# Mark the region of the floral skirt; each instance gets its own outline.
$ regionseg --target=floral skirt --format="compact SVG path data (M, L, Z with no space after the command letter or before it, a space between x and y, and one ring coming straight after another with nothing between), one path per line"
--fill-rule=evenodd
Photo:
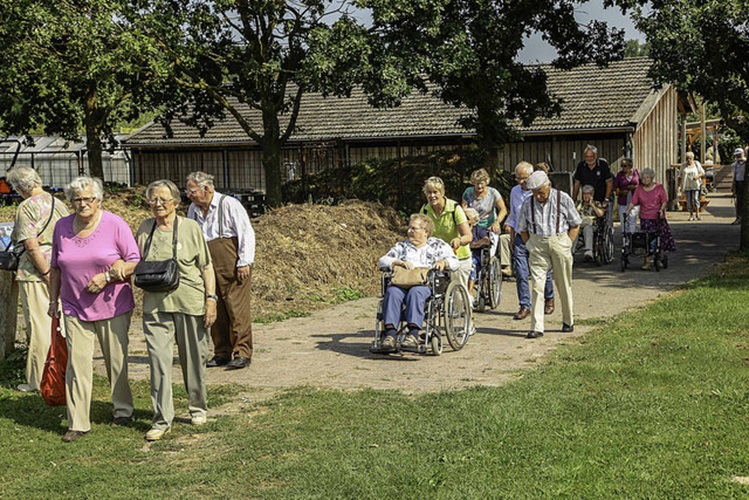
M654 232L659 233L661 250L663 252L676 252L676 247L675 242L669 225L666 219L640 219L640 226L642 232Z

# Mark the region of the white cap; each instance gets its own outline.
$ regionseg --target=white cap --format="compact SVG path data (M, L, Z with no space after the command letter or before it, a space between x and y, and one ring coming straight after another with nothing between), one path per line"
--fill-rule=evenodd
M744 152L742 148L736 148L736 150L734 152L734 156L738 156L743 155Z
M529 177L526 182L526 187L531 190L535 190L542 187L550 182L548 176L545 172L541 171L534 171Z

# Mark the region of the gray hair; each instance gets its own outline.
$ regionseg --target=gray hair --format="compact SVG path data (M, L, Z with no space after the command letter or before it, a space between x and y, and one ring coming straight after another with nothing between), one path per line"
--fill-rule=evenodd
M29 193L36 187L42 187L42 180L38 173L33 168L26 166L18 166L11 169L7 174L6 178L7 182L11 184L13 188L17 191L25 193Z
M646 175L651 177L651 179L655 179L655 172L653 169L649 168L645 168L640 172L640 176L646 176Z
M409 218L409 224L416 220L420 221L427 234L427 237L431 237L434 231L434 224L430 217L424 214L418 213L413 213Z
M214 176L210 174L200 171L196 171L188 174L187 179L188 182L191 181L195 183L198 187L203 188L207 186L214 189L214 181L213 183Z
M181 194L179 189L174 182L166 179L162 179L151 182L148 186L146 190L146 197L151 200L151 192L156 189L163 187L166 187L170 190L173 201L181 201Z
M87 176L81 176L72 180L64 189L65 195L67 200L72 203L73 198L75 198L75 194L79 193L89 186L93 187L94 196L100 201L102 201L104 192L103 183L99 178Z
M517 173L521 172L529 176L533 173L534 169L533 165L528 162L524 161L520 161L515 168L515 173Z
M591 185L584 185L582 188L582 193L584 193L588 192L594 194L595 194L595 188Z
M690 158L694 159L695 157L694 153L691 151L688 152L686 152L685 157L686 158Z
M469 207L464 210L467 218L469 222L475 218L479 218L479 214L477 210L473 208Z
M583 153L587 152L588 151L592 152L597 158L598 156L598 150L595 146L588 144L584 149Z

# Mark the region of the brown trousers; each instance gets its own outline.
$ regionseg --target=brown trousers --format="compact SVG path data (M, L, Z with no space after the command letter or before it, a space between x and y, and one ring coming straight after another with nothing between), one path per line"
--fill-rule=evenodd
M240 284L237 278L236 271L238 242L236 238L216 238L208 243L216 276L217 293L218 297L217 310L217 318L211 329L211 335L214 346L214 355L225 358L240 357L251 358L253 353L252 324L251 305L250 300L251 276Z

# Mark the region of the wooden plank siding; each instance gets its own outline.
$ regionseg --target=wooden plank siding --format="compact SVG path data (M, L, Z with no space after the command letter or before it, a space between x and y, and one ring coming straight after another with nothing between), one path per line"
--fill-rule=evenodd
M606 159L618 168L618 163L625 153L626 147L626 134L615 134L563 135L557 135L549 137L528 138L523 142L508 144L499 152L498 165L500 170L513 171L518 162L525 160L533 164L545 161L550 163L555 171L566 172L573 172L577 163L582 160L585 147L590 144L598 149L599 156Z
M671 86L666 92L664 96L659 100L650 113L641 123L633 135L632 141L633 145L633 159L635 167L641 170L648 167L655 170L657 182L665 183L666 179L666 172L670 165L676 161L678 144L678 117L677 94L675 89Z

